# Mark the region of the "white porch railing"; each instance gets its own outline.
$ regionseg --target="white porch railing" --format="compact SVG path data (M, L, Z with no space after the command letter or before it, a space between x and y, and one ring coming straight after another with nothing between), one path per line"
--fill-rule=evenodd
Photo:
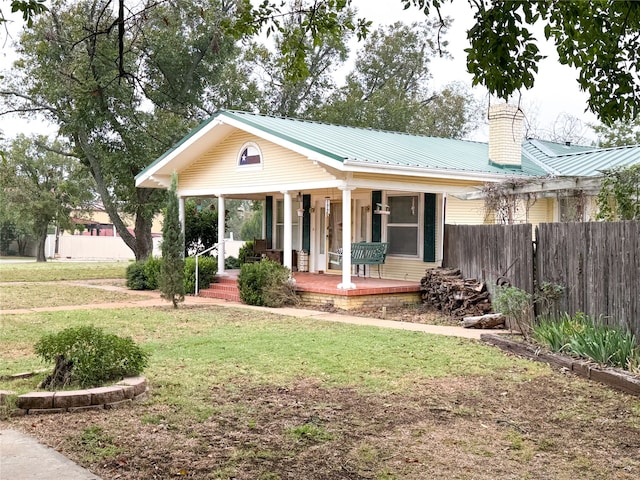
M219 244L217 242L216 244L209 248L195 255L195 295L197 296L199 293L199 257L213 250L217 250Z

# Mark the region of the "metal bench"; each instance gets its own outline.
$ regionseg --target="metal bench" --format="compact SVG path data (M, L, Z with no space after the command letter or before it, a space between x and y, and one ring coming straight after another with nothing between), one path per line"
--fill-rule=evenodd
M379 278L381 277L380 272L380 265L385 263L388 246L388 243L382 242L357 242L351 244L351 265L357 266L357 274L359 277L359 265L377 265L378 269ZM329 262L335 264L342 264L343 248L338 248L336 252L329 252Z

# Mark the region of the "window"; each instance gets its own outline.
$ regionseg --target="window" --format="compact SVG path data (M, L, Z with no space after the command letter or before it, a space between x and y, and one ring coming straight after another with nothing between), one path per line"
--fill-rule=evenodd
M414 257L419 255L419 243L420 239L419 228L419 195L390 195L387 197L390 213L387 222L387 241L389 245L388 255L409 256Z
M262 155L260 150L258 146L254 143L248 143L243 145L241 149L238 157L238 161L237 165L241 167L260 166L262 165Z
M276 236L275 249L282 250L284 241L284 200L277 200L276 205ZM301 250L301 242L299 224L300 217L298 217L296 208L292 208L292 250Z

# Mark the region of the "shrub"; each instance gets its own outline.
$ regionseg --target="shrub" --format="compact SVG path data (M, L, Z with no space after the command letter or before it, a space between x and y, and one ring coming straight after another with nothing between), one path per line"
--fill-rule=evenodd
M228 269L239 269L241 265L241 263L239 259L235 257L231 256L230 256L225 259L225 268Z
M140 261L130 264L127 268L127 287L134 290L154 290L158 289L158 285L160 272L163 261L161 257L150 257L145 261ZM209 256L203 256L198 259L199 275L199 289L207 288L214 281L217 271L217 258ZM184 281L185 293L192 294L195 292L195 257L189 257L185 259L184 272Z
M217 260L215 257L207 256L202 256L198 259L199 281L199 289L208 288L210 284L214 281L217 271ZM185 259L185 275L184 277L185 293L191 294L195 293L195 257L189 257Z
M246 304L273 307L280 307L287 304L293 304L297 302L297 298L290 279L290 270L276 262L267 259L259 262L242 265L238 280L241 300Z
M514 287L500 287L497 290L492 303L494 310L501 313L514 322L517 328L527 340L530 336L532 327L531 323L532 315L532 295L521 289Z
M145 290L149 289L147 281L146 270L145 266L146 262L144 261L138 261L133 263L129 264L126 270L126 285L129 289L136 290Z
M147 365L148 353L144 352L131 338L125 338L112 334L108 334L93 326L84 326L75 328L68 328L57 333L43 336L35 345L35 353L46 362L64 360L71 366L69 384L85 387L99 386L107 382L121 379L122 377L140 374ZM53 384L51 388L62 386Z
M151 256L145 261L144 272L146 277L146 281L147 289L154 290L158 289L160 272L162 267L163 262L161 257L155 257Z
M238 260L240 265L244 264L246 261L246 257L249 256L253 255L254 243L253 241L247 241L239 250L238 256Z

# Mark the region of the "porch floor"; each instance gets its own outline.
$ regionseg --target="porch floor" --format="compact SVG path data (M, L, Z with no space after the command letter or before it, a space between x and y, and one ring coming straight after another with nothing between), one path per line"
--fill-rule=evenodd
M336 288L342 279L340 275L334 274L322 274L302 272L293 272L295 287L302 305L319 306L330 304L347 310L365 306L397 306L405 304L420 303L420 286L419 282L352 276L351 281L357 288L346 290ZM226 275L208 288L200 291L200 296L239 302L240 298L237 284L238 270L225 270Z

